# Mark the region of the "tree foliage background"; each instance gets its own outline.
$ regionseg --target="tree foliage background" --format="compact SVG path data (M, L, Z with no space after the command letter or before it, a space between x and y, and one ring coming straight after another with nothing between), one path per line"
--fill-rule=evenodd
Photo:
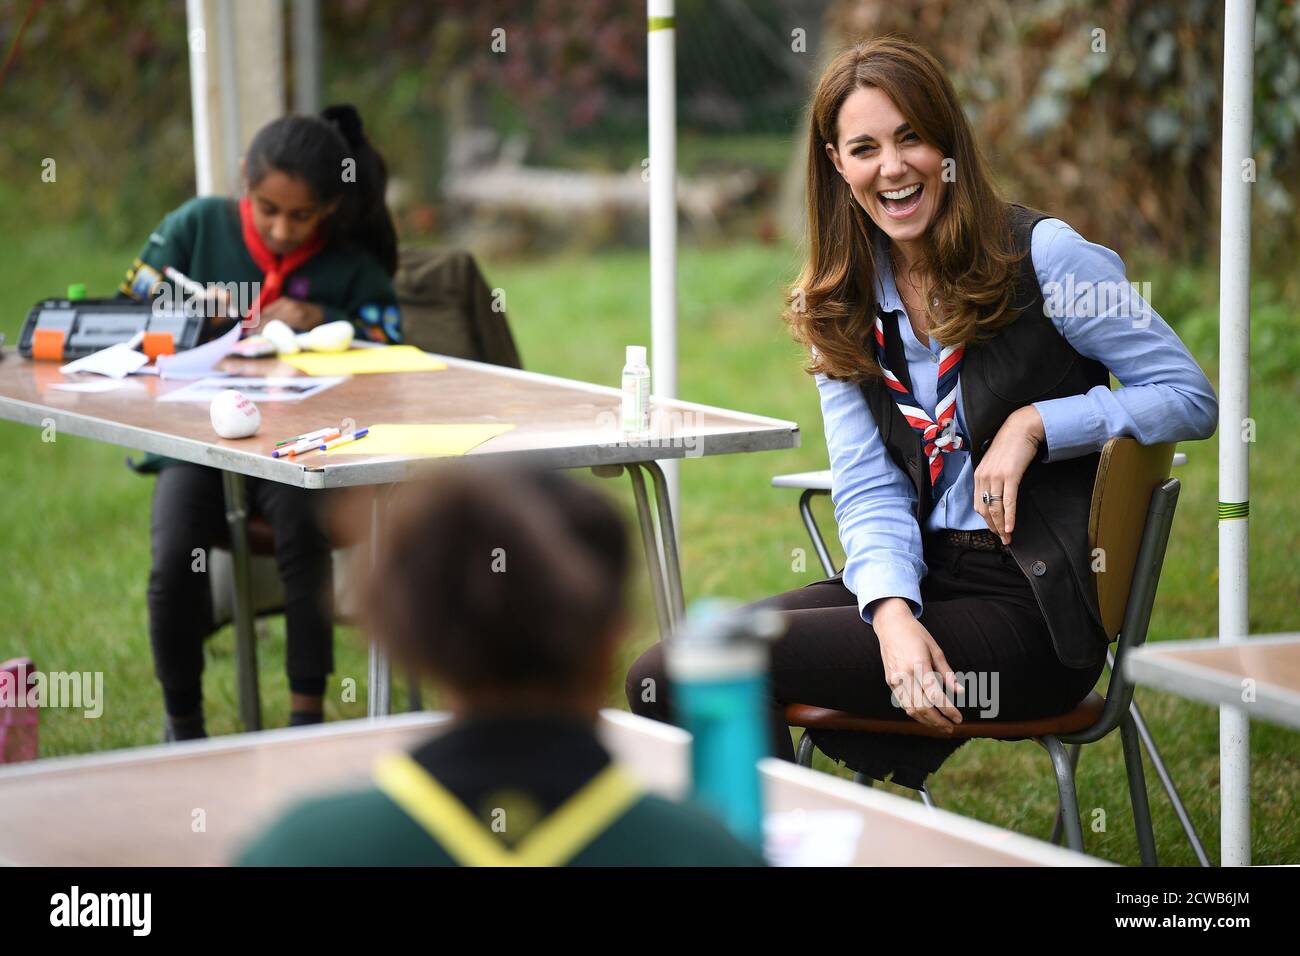
M1083 232L1120 247L1152 246L1173 257L1217 251L1224 3L1212 0L840 0L830 14L837 33L846 38L900 31L926 45L948 68L985 151L993 158L1008 194L1067 219ZM1300 10L1294 0L1258 0L1256 22L1255 93L1255 251L1262 261L1283 268L1294 265L1300 192Z
M863 35L902 31L928 46L947 66L1008 194L1065 218L1086 234L1125 250L1138 246L1171 257L1197 257L1217 251L1222 2L1206 0L678 0L679 105L684 165L717 162L787 167L797 154L802 107L826 47ZM644 5L620 0L444 0L438 4L382 0L322 0L325 101L354 101L412 199L399 224L406 236L438 230L439 182L452 132L468 124L527 135L529 163L624 169L646 154ZM89 230L109 241L130 241L193 191L184 0L47 0L33 17L0 90L0 198L44 220ZM1261 268L1288 269L1300 244L1300 11L1295 0L1259 0L1256 26L1255 249ZM0 50L7 56L33 0L0 0ZM39 174L44 158L57 160L59 189L43 188ZM491 51L491 34L505 29L507 53ZM791 38L797 30L806 34L803 51Z

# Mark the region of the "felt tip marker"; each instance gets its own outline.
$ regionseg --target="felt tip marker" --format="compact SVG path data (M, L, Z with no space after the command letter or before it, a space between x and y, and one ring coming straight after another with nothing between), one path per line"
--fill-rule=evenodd
M320 445L322 439L334 438L339 435L339 429L329 429L325 434L299 441L287 447L275 449L272 453L272 458L289 457L317 449Z
M319 444L315 450L319 450L323 451L346 444L364 437L368 434L369 428L364 428L355 432L349 433L329 441Z
M336 426L322 428L287 439L276 443L276 448L312 439L320 439L340 431Z
M163 268L164 275L178 285L187 293L191 295L205 298L209 298L209 290L202 284L169 265ZM239 318L230 307L229 301L225 318Z
M163 270L165 276L180 286L185 292L196 295L204 295L207 291L204 286L168 264Z

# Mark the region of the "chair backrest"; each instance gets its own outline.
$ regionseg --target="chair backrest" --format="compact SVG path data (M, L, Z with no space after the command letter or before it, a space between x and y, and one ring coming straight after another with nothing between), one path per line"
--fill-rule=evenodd
M402 247L399 252L399 268L393 282L401 311L404 342L431 352L513 368L523 368L503 307L483 278L474 259L468 252L427 247Z
M1145 642L1172 523L1180 491L1179 480L1167 476L1172 462L1172 444L1144 446L1129 438L1112 438L1104 448L1094 488L1088 535L1096 556L1105 559L1094 574L1103 621L1109 640L1119 636L1102 714L1089 729L1059 737L1065 743L1087 743L1099 740L1115 728L1130 706L1134 687L1124 674L1123 659L1129 649Z
M1122 629L1131 594L1139 554L1153 493L1168 477L1171 469L1175 444L1167 443L1145 446L1130 437L1114 437L1103 448L1094 486L1089 521L1089 539L1101 618L1109 642L1116 640Z

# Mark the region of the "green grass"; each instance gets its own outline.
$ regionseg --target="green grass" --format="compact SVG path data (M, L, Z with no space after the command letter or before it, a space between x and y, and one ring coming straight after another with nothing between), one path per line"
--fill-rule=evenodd
M160 728L160 701L148 646L145 602L150 482L122 467L123 450L67 436L45 444L37 429L0 422L0 558L9 572L0 578L0 657L29 653L42 670L104 671L107 700L104 718L94 721L57 709L43 714L42 753L65 754L155 742ZM797 495L768 487L772 474L827 466L816 392L779 320L780 289L795 267L794 253L786 246L737 245L683 249L680 258L680 394L687 399L797 421L803 426L801 449L684 461L679 522L687 599L720 594L748 600L800 586L821 577L794 508ZM612 252L593 257L483 263L491 282L506 290L508 311L527 368L610 384L617 382L625 344L648 343L648 277L644 252ZM1269 331L1292 361L1269 360L1270 373L1254 383L1252 406L1264 454L1252 455L1251 628L1257 632L1297 629L1295 564L1300 514L1290 479L1300 467L1300 454L1288 428L1296 404L1296 345ZM1183 445L1191 463L1178 472L1184 489L1150 631L1153 641L1216 633L1216 442ZM975 741L958 752L931 781L937 801L949 810L1038 837L1048 836L1056 795L1046 756L1034 744ZM1 328L11 344L29 304L77 280L106 295L135 253L135 248L104 248L82 233L10 223L4 233L22 237L0 261ZM1142 688L1137 696L1212 858L1218 858L1217 711ZM1300 829L1294 821L1294 793L1300 789L1300 736L1260 723L1252 731L1254 858L1260 864L1300 860ZM1088 852L1122 863L1138 862L1117 734L1085 750L1078 774ZM1162 308L1161 290L1177 284L1178 311L1165 316L1198 332L1189 339L1206 368L1214 369L1213 338L1203 334L1206 310L1213 309L1214 275L1173 270L1154 286L1156 307ZM218 734L237 731L232 637L228 628L209 642L205 689L210 729ZM328 715L333 720L364 715L365 654L356 633L340 627ZM269 727L286 723L282 622L260 646L263 710ZM1172 865L1195 863L1173 813L1147 768L1161 860ZM653 614L642 576L637 577L634 628L621 657L624 665L655 640ZM632 516L631 492L621 480L600 482ZM350 676L360 688L357 701L341 702L335 689ZM1277 301L1257 302L1271 324L1289 312ZM623 707L621 670L611 677L609 703ZM808 571L791 571L795 549L808 551ZM828 503L822 502L823 528L831 529Z

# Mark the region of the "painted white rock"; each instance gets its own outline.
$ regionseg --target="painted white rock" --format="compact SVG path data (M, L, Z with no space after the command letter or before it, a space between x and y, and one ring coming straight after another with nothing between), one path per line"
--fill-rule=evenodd
M301 351L297 335L292 328L277 318L266 323L260 334L270 341L275 347L278 353L282 355L295 354Z
M325 323L299 335L298 342L302 348L318 352L343 352L351 347L354 335L354 329L350 321L343 320Z
M210 415L213 428L220 437L230 439L250 437L260 429L261 415L257 406L239 391L232 389L226 389L218 394L213 400L210 407Z

